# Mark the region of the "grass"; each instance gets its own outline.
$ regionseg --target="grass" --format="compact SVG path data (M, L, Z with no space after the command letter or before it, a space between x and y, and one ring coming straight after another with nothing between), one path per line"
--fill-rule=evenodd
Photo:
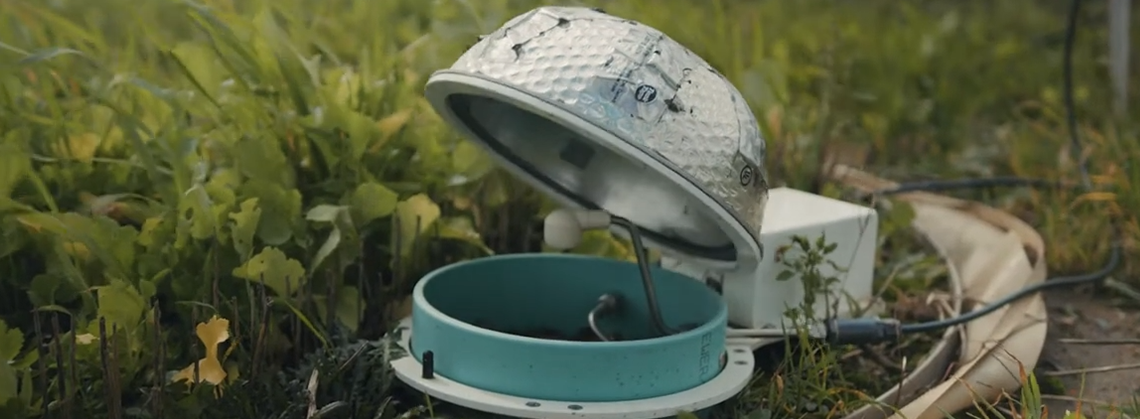
M121 392L104 404L154 407L142 394L150 394L191 415L210 411L209 393L166 390L161 377L199 358L208 345L189 331L212 314L232 319L233 339L225 344L230 387L252 379L251 365L299 359L302 354L336 347L337 318L357 336L375 337L396 314L392 310L420 274L447 261L480 254L484 245L500 252L534 247L518 239L547 204L494 170L435 117L420 95L425 78L508 18L542 2L526 0L441 1L269 0L235 1L3 0L0 4L0 186L3 242L0 246L0 319L30 339L8 355L31 409L46 391L97 395L106 385ZM762 123L773 183L829 193L837 190L818 175L830 162L860 166L898 180L1009 175L1072 181L1077 178L1062 107L1061 68L1065 4L1034 1L867 0L859 2L690 0L581 2L655 26L701 55L739 87ZM1103 3L1088 3L1082 16L1074 61L1079 132L1095 183L1106 192L1087 194L1020 190L976 191L964 195L1003 207L1027 219L1045 235L1051 273L1093 270L1106 257L1107 212L1123 216L1129 256L1139 232L1140 195L1127 193L1140 179L1140 149L1131 115L1110 115ZM33 339L42 322L63 322L51 343L86 366L69 372L33 368ZM99 353L76 342L88 331L122 347L119 379L104 383ZM929 286L934 277L919 269L910 281L894 282L903 297ZM623 248L600 238L579 251L620 256ZM765 382L743 404L775 406ZM898 245L882 264L897 263L917 253L914 245ZM1138 288L1136 264L1127 263L1116 279ZM834 365L834 354L819 353L812 368ZM760 409L768 414L818 416L825 413ZM111 319L110 334L99 335L97 318ZM273 303L261 308L261 288L270 288ZM282 268L250 271L251 260ZM456 173L479 181L455 187Z

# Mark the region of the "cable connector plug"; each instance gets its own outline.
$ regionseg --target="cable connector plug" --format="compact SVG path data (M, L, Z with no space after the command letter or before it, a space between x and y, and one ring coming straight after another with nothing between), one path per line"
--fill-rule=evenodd
M856 319L831 319L826 322L826 338L828 343L832 345L855 345L870 344L897 340L902 334L900 321L894 319L862 318Z

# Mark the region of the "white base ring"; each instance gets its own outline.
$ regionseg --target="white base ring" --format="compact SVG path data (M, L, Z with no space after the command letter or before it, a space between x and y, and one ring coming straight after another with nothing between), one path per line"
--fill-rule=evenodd
M403 319L398 327L399 337L398 345L409 354L390 363L400 380L417 390L444 401L480 411L520 418L578 419L583 418L612 419L649 419L675 416L680 412L695 412L718 404L739 393L751 380L755 361L750 344L730 341L726 344L727 362L722 372L708 382L692 389L669 395L632 401L586 403L540 400L511 396L477 389L448 379L438 374L430 379L422 379L422 364L410 355L409 346L412 333L411 317Z

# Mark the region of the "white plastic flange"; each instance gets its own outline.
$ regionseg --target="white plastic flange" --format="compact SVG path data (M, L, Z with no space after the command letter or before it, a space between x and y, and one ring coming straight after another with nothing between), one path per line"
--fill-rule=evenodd
M708 382L692 389L670 395L638 400L593 403L540 400L512 396L482 390L453 381L437 373L430 379L422 378L422 364L414 357L409 355L393 360L391 364L398 379L421 392L444 401L483 412L520 418L579 419L583 418L602 419L649 419L675 416L680 412L694 412L714 406L739 393L751 380L755 362L752 349L747 342L730 340L726 344L727 362L722 372ZM403 319L398 327L398 346L410 354L410 340L413 333L411 317Z
M601 210L577 210L559 209L550 213L544 220L544 240L547 245L560 250L571 249L577 246L581 241L583 232L588 230L605 229L611 225L612 217L608 212Z

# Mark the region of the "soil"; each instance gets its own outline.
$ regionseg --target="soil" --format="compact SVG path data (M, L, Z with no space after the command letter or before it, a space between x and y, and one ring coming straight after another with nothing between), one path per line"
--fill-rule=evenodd
M1132 416L1140 406L1140 309L1124 308L1102 295L1063 290L1045 294L1049 314L1049 328L1043 351L1035 372L1043 394L1042 398L1052 417L1061 417L1065 411L1076 411L1078 402L1088 417L1120 417L1120 410ZM907 341L863 348L841 356L840 361L844 370L864 372L857 377L845 377L853 386L872 394L878 394L887 389L881 384L898 381L898 366L893 365L904 356L915 358L929 351L938 336L930 335ZM935 314L918 307L899 310L908 304L901 300L894 308L895 316L912 317L912 321L927 320Z
M1118 406L1124 409L1137 408L1136 398L1140 393L1140 347L1135 340L1140 338L1140 311L1120 308L1104 297L1063 290L1046 295L1050 323L1046 342L1037 371L1044 392L1054 394L1044 396L1046 404L1051 412L1075 411L1077 400L1082 401L1082 410L1094 417L1105 417L1106 411L1112 411L1107 406ZM1100 414L1093 416L1098 410Z
M843 375L850 387L875 396L882 394L898 383L908 369L919 363L924 356L930 352L941 338L941 330L928 333L916 334L902 340L860 347L839 356L841 370L851 372L859 371L859 374L849 373ZM938 320L940 314L935 306L926 303L926 295L921 293L916 295L900 295L891 308L891 316L905 323L919 323Z

